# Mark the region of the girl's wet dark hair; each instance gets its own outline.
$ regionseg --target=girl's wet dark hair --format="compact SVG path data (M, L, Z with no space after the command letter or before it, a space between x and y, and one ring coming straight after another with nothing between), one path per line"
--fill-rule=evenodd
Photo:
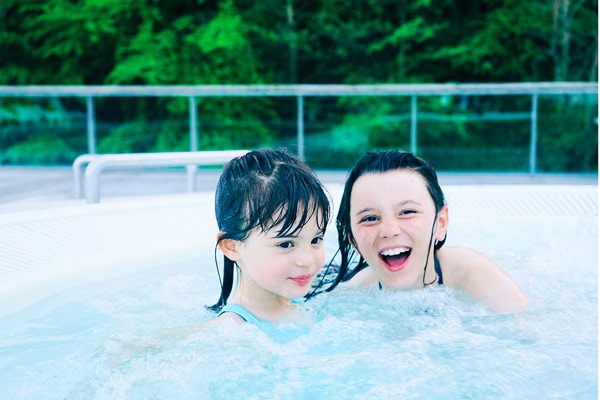
M436 172L432 166L424 160L409 152L401 150L392 150L380 152L368 152L356 163L350 172L346 181L336 221L336 225L338 232L338 242L341 261L336 276L326 291L332 291L339 283L349 280L361 270L368 266L363 257L354 250L356 243L351 231L350 214L350 199L353 187L358 178L367 173L381 173L394 170L410 169L420 174L426 183L428 191L434 203L437 214L445 204L444 194L439 184ZM435 250L441 248L445 242L446 238L435 242ZM350 266L358 254L359 259L355 267L351 269Z
M277 237L291 235L300 231L311 218L316 215L318 229L325 233L331 214L329 198L314 171L303 160L284 149L259 149L227 162L219 179L215 194L215 211L218 227L221 233L217 243L226 239L244 241L255 228L265 233L278 225ZM207 308L217 312L226 304L232 289L235 263L224 255L223 276L219 274L221 281L221 294L217 303Z

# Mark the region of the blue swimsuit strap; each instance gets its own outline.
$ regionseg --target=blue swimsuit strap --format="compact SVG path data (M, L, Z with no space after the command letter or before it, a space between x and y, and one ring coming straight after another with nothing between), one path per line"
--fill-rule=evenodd
M244 307L238 304L228 304L221 308L218 317L225 313L233 313L237 315L245 321L251 323L264 329L270 327L270 324L267 322L262 320L248 310Z
M438 285L443 285L443 277L441 267L438 258L436 254L434 254L434 263L435 271L438 277Z

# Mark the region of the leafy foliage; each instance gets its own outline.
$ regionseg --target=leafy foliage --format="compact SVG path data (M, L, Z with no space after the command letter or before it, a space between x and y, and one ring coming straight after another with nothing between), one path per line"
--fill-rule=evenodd
M0 85L58 84L63 85L184 85L205 84L524 82L529 81L598 81L598 0L477 0L473 1L441 0L311 0L307 1L195 0L5 0L0 3ZM515 170L526 169L528 125L522 121L485 123L497 113L526 114L530 99L491 100L484 98L419 98L419 150L446 168L492 168L484 161L506 159L493 165ZM327 168L343 168L368 148L408 147L409 140L409 106L406 99L343 98L330 101L306 100L307 159ZM38 103L21 99L3 99L0 103L0 163L68 163L78 154L85 151L85 106L70 98ZM112 152L185 150L189 148L188 99L153 98L118 101L99 98L95 100L98 123L98 151ZM295 103L281 98L197 98L199 147L203 149L288 145L295 142ZM573 171L597 170L597 146L572 146L581 141L597 143L597 124L593 124L597 98L571 98L542 108L550 114L539 120L539 162L541 169ZM44 143L63 154L60 158L44 150ZM569 155L562 161L561 149Z

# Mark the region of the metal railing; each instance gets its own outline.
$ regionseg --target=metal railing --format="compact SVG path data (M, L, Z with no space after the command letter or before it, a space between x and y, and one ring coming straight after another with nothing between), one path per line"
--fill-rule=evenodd
M88 154L79 156L72 165L74 181L75 197L80 198L84 195L82 176L85 170L84 180L85 184L85 197L87 203L98 203L100 199L100 175L106 168L139 168L185 166L187 173L187 187L189 192L195 191L195 176L198 166L217 165L223 165L233 158L243 156L249 150L229 150L225 151L168 152L158 153L138 153L94 155Z
M418 129L418 98L425 96L487 96L526 95L531 96L529 155L529 173L534 174L536 169L537 147L538 95L586 94L598 94L598 82L538 82L534 83L444 84L386 84L352 85L207 85L141 86L0 86L0 97L86 97L88 154L96 154L96 128L94 99L98 97L187 97L189 101L189 125L190 151L199 151L196 97L296 97L297 109L297 135L298 155L304 158L304 97L360 96L409 96L411 100L410 123L410 150L417 155Z

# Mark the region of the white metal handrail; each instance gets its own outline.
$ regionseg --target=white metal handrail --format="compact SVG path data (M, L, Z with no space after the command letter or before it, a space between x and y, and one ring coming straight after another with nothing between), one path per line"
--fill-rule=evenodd
M74 182L74 198L83 198L83 177L85 170L85 168L91 161L100 156L97 154L84 154L77 157L74 161L72 165L72 169Z
M196 97L280 97L296 97L297 119L297 150L299 156L304 157L304 97L351 96L406 96L411 98L410 123L410 151L418 155L418 98L424 96L484 96L524 95L531 96L530 123L530 138L529 173L535 174L537 162L537 131L538 97L542 95L557 95L598 94L598 82L516 82L512 83L460 83L438 84L328 84L270 85L266 84L250 85L50 85L0 85L0 97L86 97L87 133L88 154L96 154L96 122L94 101L95 97L189 97L189 120L190 152L199 150Z
M539 94L577 94L584 93L593 94L598 93L598 82L518 82L516 83L460 83L438 84L318 84L278 85L129 85L92 85L84 86L22 85L0 86L0 97L121 97L153 96L164 97L226 97L287 96L405 96L468 95L516 95Z
M106 168L136 168L159 167L185 166L188 173L188 191L193 191L197 166L204 165L222 165L234 158L243 156L249 150L228 150L224 151L171 152L155 153L136 153L122 154L84 155L77 158L73 165L75 192L81 196L81 172L87 163L84 179L85 185L85 197L87 203L98 203L100 199L100 175Z

